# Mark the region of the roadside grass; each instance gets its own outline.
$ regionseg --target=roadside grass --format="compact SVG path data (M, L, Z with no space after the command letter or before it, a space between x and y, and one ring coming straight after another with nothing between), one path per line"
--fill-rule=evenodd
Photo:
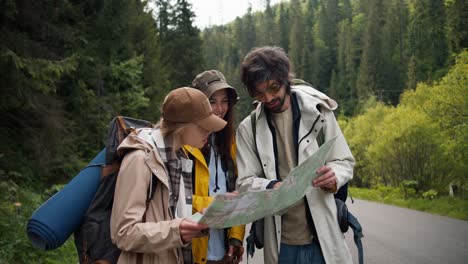
M374 189L359 188L355 187L350 187L350 194L355 198L384 203L431 213L464 220L468 220L468 200L451 197L437 197L432 199L416 197L416 195L412 195L411 197L405 199L402 189L383 186L380 186Z
M27 225L28 221L32 214L51 194L45 193L41 194L37 193L33 190L18 186L13 181L1 181L0 186L0 221L0 264L9 263L27 263L42 264L79 263L77 252L75 248L72 236L61 246L57 249L46 251L41 250L33 246L26 234ZM53 192L56 188L52 187L50 191Z

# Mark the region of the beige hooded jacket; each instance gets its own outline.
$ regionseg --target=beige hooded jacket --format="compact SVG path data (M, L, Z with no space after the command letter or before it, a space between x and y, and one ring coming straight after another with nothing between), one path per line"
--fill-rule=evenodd
M137 263L138 252L142 254L144 264L169 263L183 263L181 247L188 246L182 242L179 226L182 219L174 219L169 206L169 190L168 173L158 152L150 140L151 136L161 136L159 130L143 129L136 135L130 134L121 144L117 150L127 152L122 162L116 184L114 201L112 211L110 227L112 241L122 252L119 258L118 264ZM156 176L158 180L154 197L146 210L147 188L151 185L152 173ZM142 222L143 214L146 212L146 222Z
M330 166L334 171L337 178L337 188L341 187L352 178L355 161L332 111L337 107L336 102L324 94L308 86L301 85L292 87L292 92L296 96L301 113L301 117L298 134L299 138L298 149L298 163L301 163L316 152L318 148L316 138L320 130L324 127L325 140L337 137L335 144L331 151L326 165ZM237 187L240 192L247 191L264 190L271 181L276 179L275 159L272 134L268 126L265 113L260 103L256 110L256 136L257 148L261 163L256 156L251 124L250 116L244 119L239 126L237 132L237 156L238 174ZM339 227L337 219L337 210L333 195L319 188L311 188L306 197L315 224L323 255L326 263L338 264L343 263L352 263L352 258ZM281 215L265 217L264 238L264 263L277 263L281 239ZM322 111L316 110L319 103Z

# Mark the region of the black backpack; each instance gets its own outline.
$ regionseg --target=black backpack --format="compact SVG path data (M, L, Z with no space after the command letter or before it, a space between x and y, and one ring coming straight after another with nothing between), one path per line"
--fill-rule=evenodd
M110 220L114 197L115 186L121 162L125 154L117 152L118 145L131 133L135 133L136 128L154 127L151 123L147 121L120 116L111 120L108 132L108 136L106 144L106 165L102 167L101 174L101 181L98 189L84 217L81 226L74 232L75 244L79 257L80 263L85 264L98 262L101 263L117 263L121 251L112 243L110 235ZM151 183L147 193L147 198L146 205L148 205L154 195L157 181L156 177L152 175ZM146 221L145 214L143 220Z
M334 195L335 201L337 208L337 216L340 229L345 234L351 226L354 233L354 240L357 247L358 248L359 262L361 264L363 263L363 251L361 239L363 237L362 228L359 222L355 216L349 212L345 203L348 196L348 183L345 183ZM248 258L249 254L252 258L256 248L260 249L264 247L263 227L264 228L263 218L252 222L248 238L246 238L247 244L246 249ZM260 160L258 153L256 139L256 119L255 108L250 114L252 130L257 159ZM322 128L317 135L317 143L319 147L325 143L325 136ZM311 87L313 86L304 81L299 79L294 79L294 85L306 85ZM320 108L318 108L319 112Z

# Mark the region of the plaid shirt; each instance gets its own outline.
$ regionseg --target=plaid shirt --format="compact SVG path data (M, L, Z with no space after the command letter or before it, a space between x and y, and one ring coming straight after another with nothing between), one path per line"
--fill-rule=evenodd
M169 181L171 189L170 192L170 205L173 213L175 213L175 206L178 202L181 179L184 181L186 204L192 204L192 168L193 164L191 160L187 158L187 157L181 148L177 152L173 152L171 147L160 147L158 144L158 151L161 157L164 162L169 174Z
M170 190L170 195L169 204L174 217L176 214L176 205L178 205L179 196L180 196L179 190L180 190L181 179L183 178L185 194L185 201L184 205L192 206L192 172L193 162L187 156L184 151L180 149L174 152L171 146L172 142L162 136L159 129L155 128L151 134L154 142L161 158L164 162L169 175L168 175ZM193 263L191 247L191 243L186 247L182 248L184 263Z

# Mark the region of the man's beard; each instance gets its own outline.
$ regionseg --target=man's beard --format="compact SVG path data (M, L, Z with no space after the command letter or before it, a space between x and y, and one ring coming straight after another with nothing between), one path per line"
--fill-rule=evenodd
M269 102L275 104L276 102L280 102L273 107L269 107L269 105L267 104L264 105L273 113L280 113L284 111L284 110L281 109L283 108L286 98L286 94L284 94L283 97L277 97L275 98L271 101Z

